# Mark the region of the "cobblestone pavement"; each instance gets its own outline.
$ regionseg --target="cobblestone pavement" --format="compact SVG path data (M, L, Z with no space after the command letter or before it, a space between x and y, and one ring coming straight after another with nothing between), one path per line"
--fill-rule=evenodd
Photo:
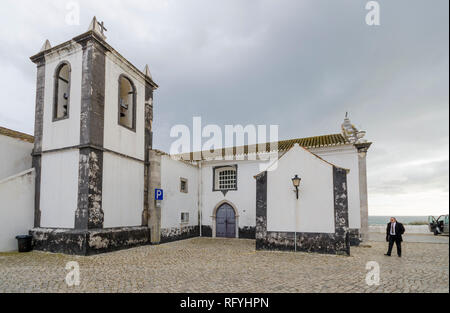
M432 234L406 234L402 236L405 242L428 243L438 243L449 244L449 236L447 235L442 235L436 236ZM369 239L372 241L376 241L385 242L386 235L383 233L369 233Z
M0 292L212 292L387 292L449 292L449 244L404 243L404 258L384 256L386 244L379 242L370 242L364 247L352 247L352 257L341 256L285 252L255 252L253 240L197 238L158 246L146 246L105 254L87 257L71 256L38 252L24 253L0 253ZM80 286L68 287L65 282L65 276L69 271L64 268L68 261L77 261L80 266ZM379 262L381 273L379 286L368 286L365 281L367 271L365 264L370 261Z

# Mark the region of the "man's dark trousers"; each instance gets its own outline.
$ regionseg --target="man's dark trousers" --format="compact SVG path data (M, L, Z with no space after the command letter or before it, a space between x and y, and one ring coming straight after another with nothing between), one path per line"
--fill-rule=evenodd
M398 256L401 256L401 244L402 240L401 236L393 235L389 235L389 245L387 254L390 255L391 255L392 249L395 242L397 248L397 252Z

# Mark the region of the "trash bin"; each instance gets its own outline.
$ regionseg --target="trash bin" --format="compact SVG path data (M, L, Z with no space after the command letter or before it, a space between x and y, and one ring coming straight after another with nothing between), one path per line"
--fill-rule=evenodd
M32 249L32 236L30 235L18 235L20 236L16 236L16 238L18 241L18 251L21 252L30 252Z

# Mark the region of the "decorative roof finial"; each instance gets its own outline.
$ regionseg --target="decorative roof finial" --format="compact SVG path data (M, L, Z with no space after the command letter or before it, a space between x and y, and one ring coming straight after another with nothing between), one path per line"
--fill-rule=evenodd
M349 118L348 117L348 112L346 112L346 115L343 123L341 127L342 129L342 133L346 140L347 140L351 143L355 144L356 143L363 143L367 142L367 140L362 138L365 136L366 132L364 131L359 130L351 123Z
M51 49L51 45L48 39L44 42L44 43L40 51L41 52L45 51L49 49Z
M104 26L104 22L102 21L101 23L97 21L96 16L94 16L89 26L88 31L93 31L99 35L100 35L103 40L106 40L107 37L105 36L104 32L107 31L106 27Z
M152 79L152 76L150 71L149 68L148 63L145 67L144 72L145 76L146 76Z

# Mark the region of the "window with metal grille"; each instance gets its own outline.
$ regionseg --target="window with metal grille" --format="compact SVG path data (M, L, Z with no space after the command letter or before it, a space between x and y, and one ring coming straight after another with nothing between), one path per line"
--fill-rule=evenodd
M225 167L215 168L214 173L215 179L215 183L214 190L222 191L227 190L237 190L237 170L236 166L227 166Z

